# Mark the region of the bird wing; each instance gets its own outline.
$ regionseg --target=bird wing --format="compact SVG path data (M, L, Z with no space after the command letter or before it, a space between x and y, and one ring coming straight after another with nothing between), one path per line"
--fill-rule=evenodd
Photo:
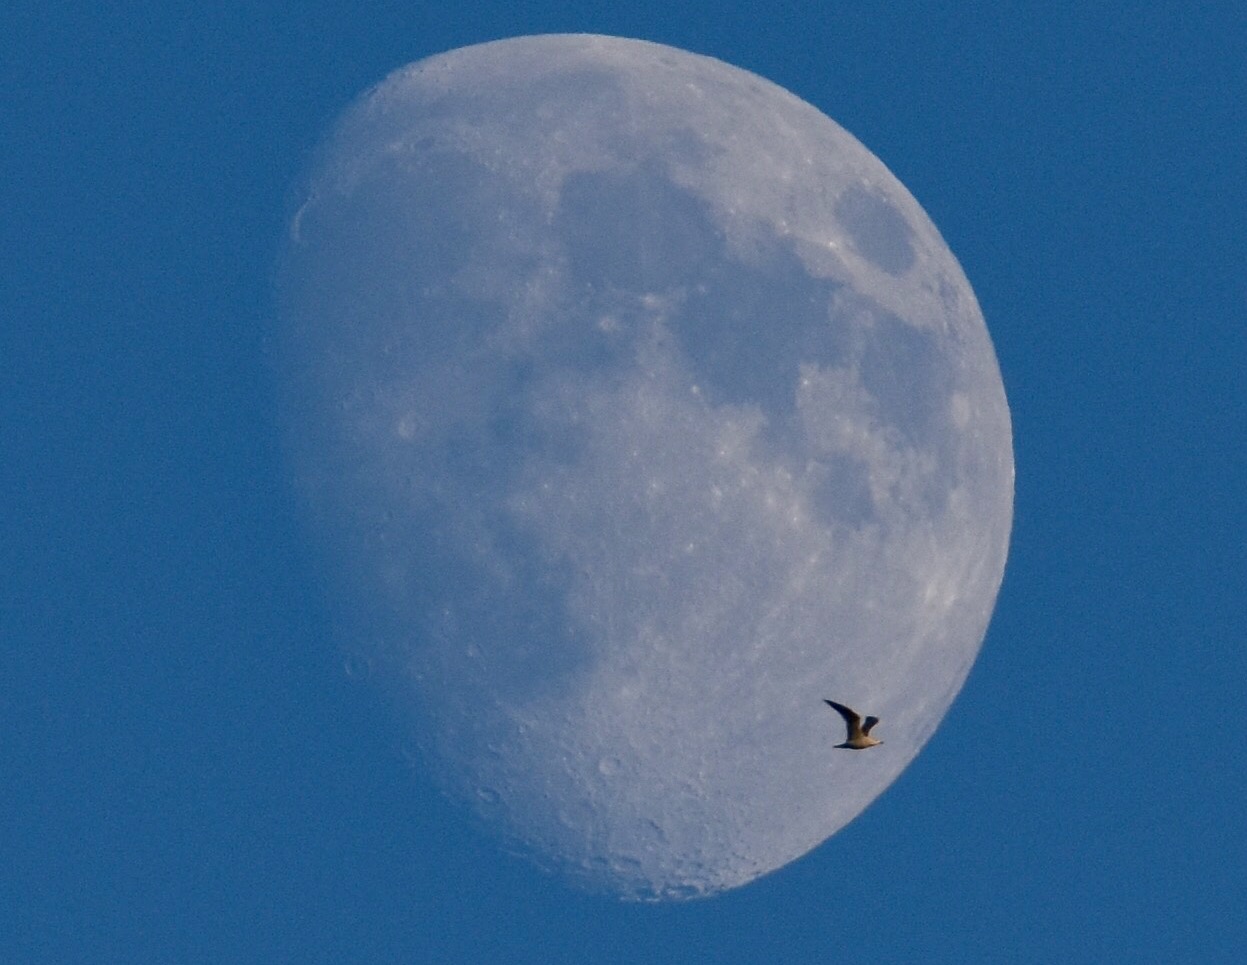
M860 731L861 719L857 713L848 707L831 700L825 698L824 702L838 712L845 721L848 732L849 740L853 737L855 732Z
M875 725L879 723L880 718L873 716L868 716L865 720L862 726L862 730L863 734L869 735L870 731Z

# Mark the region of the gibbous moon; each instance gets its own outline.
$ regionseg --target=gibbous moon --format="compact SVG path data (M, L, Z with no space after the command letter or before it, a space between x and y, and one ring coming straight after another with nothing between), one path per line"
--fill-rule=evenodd
M715 60L648 42L571 34L522 38L464 48L405 67L359 98L329 133L304 182L279 265L281 373L293 475L325 554L326 589L336 596L350 654L403 710L429 772L515 848L587 889L635 899L693 898L740 886L803 855L854 818L900 774L937 727L978 653L1000 583L1010 531L1014 477L1009 413L993 348L970 286L930 219L877 158L823 114L773 83ZM880 717L881 747L836 751L845 728L824 697Z

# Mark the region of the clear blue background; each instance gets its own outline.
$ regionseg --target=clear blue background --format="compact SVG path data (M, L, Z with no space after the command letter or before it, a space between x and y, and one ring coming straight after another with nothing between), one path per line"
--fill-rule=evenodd
M1244 736L1247 371L1247 10L1240 0L1127 4L1047 2L531 3L307 2L15 2L0 11L0 961L13 963L384 962L1235 962L1247 948L1247 741ZM852 131L902 179L937 223L975 286L996 344L1014 418L1018 476L1015 533L1002 594L982 656L942 728L916 762L863 816L808 857L740 891L689 905L627 906L575 894L499 851L409 767L376 695L345 673L324 595L282 480L270 361L272 264L293 182L321 131L354 96L402 63L458 46L517 34L570 31L637 36L716 56L785 85Z

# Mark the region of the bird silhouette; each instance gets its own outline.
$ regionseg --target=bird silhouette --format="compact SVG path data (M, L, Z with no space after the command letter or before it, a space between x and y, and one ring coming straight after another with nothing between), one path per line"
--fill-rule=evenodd
M859 714L848 707L826 698L824 702L838 712L845 721L847 733L846 742L834 746L845 749L862 750L884 743L868 735L871 730L879 721L879 717L867 716L864 721Z

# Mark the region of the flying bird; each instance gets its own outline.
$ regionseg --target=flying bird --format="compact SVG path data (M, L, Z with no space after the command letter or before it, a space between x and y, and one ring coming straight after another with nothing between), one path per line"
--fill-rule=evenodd
M838 748L860 750L880 745L883 741L868 736L871 729L879 722L879 718L872 716L867 716L863 722L860 715L848 707L830 700L823 701L838 712L845 721L847 732L846 742L834 746Z

